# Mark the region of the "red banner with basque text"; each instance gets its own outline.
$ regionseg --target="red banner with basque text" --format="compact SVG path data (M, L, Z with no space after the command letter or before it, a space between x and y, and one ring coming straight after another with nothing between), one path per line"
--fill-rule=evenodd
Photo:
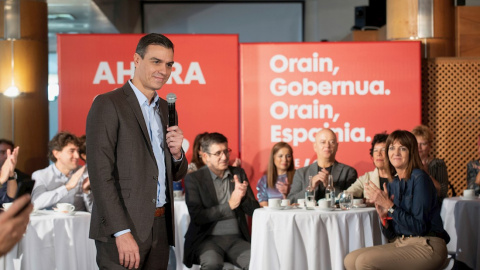
M411 130L414 126L421 123L421 67L420 42L327 42L323 43L290 43L240 44L241 70L241 149L243 164L253 188L262 175L266 172L271 148L277 142L286 141L294 148L294 160L296 168L304 167L316 161L316 154L313 149L315 135L320 128L331 128L337 134L339 145L336 158L339 162L347 164L357 169L359 176L374 169L369 153L373 136L384 131L391 132L397 129Z

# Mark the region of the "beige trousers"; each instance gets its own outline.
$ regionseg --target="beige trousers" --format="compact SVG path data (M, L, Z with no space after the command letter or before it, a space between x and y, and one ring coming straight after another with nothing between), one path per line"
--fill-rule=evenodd
M348 254L344 260L344 265L347 270L360 270L367 269L416 270L441 269L447 258L447 250L445 241L437 237L411 237L407 238L397 238L394 242L385 245L369 247L356 250Z

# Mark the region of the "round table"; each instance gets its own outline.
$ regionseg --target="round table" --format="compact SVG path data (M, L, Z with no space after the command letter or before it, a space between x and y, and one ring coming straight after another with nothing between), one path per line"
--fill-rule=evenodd
M87 212L76 212L72 215L62 214L47 210L38 210L31 214L29 223L24 237L12 250L3 257L3 263L0 262L0 269L33 269L37 270L66 269L73 270L94 269L98 269L96 262L96 248L93 240L88 238L90 225L91 214Z
M461 261L473 269L478 269L480 266L480 230L480 200L477 196L476 198L467 200L462 197L454 197L452 198L445 198L442 204L441 215L445 229L450 237L450 241L447 245L448 252L456 255L456 260Z
M264 208L255 210L253 217L250 269L281 269L285 270L298 269L343 269L343 259L351 251L364 247L383 244L387 242L381 232L378 216L374 208L362 208L347 210L336 210L332 211L296 209L280 210L268 210Z

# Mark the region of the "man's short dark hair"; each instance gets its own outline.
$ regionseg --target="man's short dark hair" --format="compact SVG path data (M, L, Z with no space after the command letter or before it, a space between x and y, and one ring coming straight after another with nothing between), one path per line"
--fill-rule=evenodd
M63 131L58 133L52 138L48 144L49 152L48 151L48 156L51 161L55 163L57 160L53 154L53 150L60 151L66 146L70 143L71 143L78 147L79 146L79 142L77 137L73 134L67 131Z
M226 137L222 134L215 132L214 133L210 133L204 136L203 140L201 144L201 148L203 152L208 153L209 153L209 149L212 144L219 144L228 143L228 141Z
M137 45L136 52L136 53L140 55L142 59L143 59L145 55L146 49L149 45L159 45L164 47L168 49L172 49L173 52L174 50L174 44L165 36L161 34L156 33L152 33L144 36L140 39Z
M388 134L385 132L377 134L376 133L372 141L370 151L370 156L373 157L373 154L374 146L379 143L386 143L387 137L388 139Z
M14 143L12 141L5 139L0 139L0 144L6 144L10 146L12 151L14 148Z

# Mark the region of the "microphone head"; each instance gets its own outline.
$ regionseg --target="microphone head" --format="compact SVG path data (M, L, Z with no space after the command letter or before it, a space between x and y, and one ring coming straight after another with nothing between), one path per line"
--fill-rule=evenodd
M168 95L167 93L166 99L167 103L172 104L170 103L175 103L177 98L175 94L173 93L169 93Z

